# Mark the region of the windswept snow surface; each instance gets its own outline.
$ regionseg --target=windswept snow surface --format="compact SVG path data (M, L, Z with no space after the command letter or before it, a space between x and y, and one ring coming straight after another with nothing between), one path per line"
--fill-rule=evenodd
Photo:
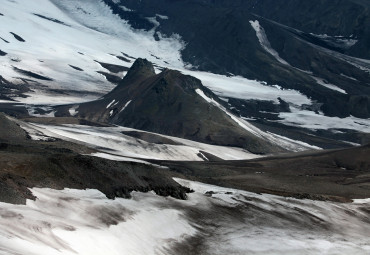
M197 155L203 150L222 159L229 160L236 160L258 158L259 156L239 148L227 147L204 144L184 139L156 134L164 137L180 144L179 145L159 144L151 143L122 134L123 131L141 131L122 127L97 127L77 125L68 125L58 126L34 124L29 124L27 128L33 128L36 133L40 133L47 137L52 137L77 142L98 150L103 153L93 154L93 156L104 157L113 157L117 160L124 161L124 157L145 159L172 160L200 161L205 160Z
M0 203L0 254L56 255L65 254L97 255L106 254L112 255L119 254L167 254L167 249L176 244L195 234L197 230L183 217L183 213L179 210L165 205L169 201L170 206L172 199L163 198L151 193L145 194L133 193L133 199L128 200L122 199L109 200L100 192L96 190L59 190L33 188L32 193L39 198L35 201L28 200L26 205L15 205Z
M238 254L248 255L313 254L368 254L370 250L368 239L370 232L370 199L356 200L352 203L338 203L287 198L264 194L260 195L244 191L219 187L181 179L174 179L179 183L194 190L186 201L160 197L151 192L147 193L132 192L132 199L121 199L109 200L98 190L76 190L68 189L60 190L33 188L32 193L37 197L36 201L28 200L26 205L16 205L0 203L0 254L13 255L23 254L36 255L62 255L76 254L80 255L107 254L111 255L120 254L176 255L195 254L209 255Z

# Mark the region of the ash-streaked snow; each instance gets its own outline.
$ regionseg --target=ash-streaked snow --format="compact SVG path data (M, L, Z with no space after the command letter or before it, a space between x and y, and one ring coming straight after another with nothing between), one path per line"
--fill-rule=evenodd
M272 254L276 255L285 254L368 254L370 250L368 239L370 232L369 212L370 206L370 199L356 200L351 203L340 203L295 199L263 194L261 195L244 191L219 187L180 179L174 179L179 183L194 190L186 201L160 197L151 192L147 193L132 192L132 199L121 199L109 200L98 190L76 190L68 189L60 190L33 188L32 193L37 197L36 201L28 200L26 205L16 205L0 203L0 254L59 255L77 254L81 255L104 254L174 254L178 255L187 254L221 255L226 254ZM191 249L195 244L198 249Z
M122 134L123 131L141 131L122 127L99 127L76 125L68 125L58 126L35 124L28 124L27 128L36 130L33 132L42 134L46 137L58 138L75 142L80 143L104 153L105 154L93 154L93 156L108 157L120 157L119 160L124 161L124 157L144 159L171 160L200 161L205 160L197 155L201 152L199 151L204 151L222 159L229 160L237 160L257 158L261 156L250 153L244 149L238 148L210 145L196 142L184 139L156 134L156 135L165 137L179 144L178 145L166 144L156 144L148 142Z

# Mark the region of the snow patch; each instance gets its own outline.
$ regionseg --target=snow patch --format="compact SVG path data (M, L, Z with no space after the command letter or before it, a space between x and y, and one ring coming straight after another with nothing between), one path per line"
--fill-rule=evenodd
M77 110L79 107L79 105L76 105L72 106L69 110L69 112L71 116L76 116L78 114L78 110Z
M219 96L229 98L246 99L244 100L252 99L270 101L274 101L275 103L279 103L278 97L287 102L295 105L312 104L312 101L304 95L297 91L289 89L284 90L279 85L272 85L270 86L263 82L248 79L238 76L230 77L204 72L179 69L182 73L193 76L201 80L203 85L210 89Z
M133 100L129 100L123 107L120 111L120 113L126 109L131 102Z
M107 105L106 109L110 108L115 101L115 99L113 100Z
M168 20L169 18L169 17L164 15L156 14L156 18L157 17L163 20Z
M254 20L256 21L249 21L252 27L255 31L260 44L264 50L273 56L276 60L285 65L287 65L289 66L290 64L280 57L278 53L272 47L263 28L260 24L258 20Z
M287 113L283 112L279 114L279 117L283 119L278 121L285 125L295 126L308 129L315 130L326 129L324 130L335 129L345 129L356 130L365 133L369 133L370 127L370 119L363 119L357 118L352 116L344 118L334 117L329 117L322 114L322 113L318 114L314 112L306 110L302 110L295 107L291 107L291 112Z
M88 155L91 156L108 159L111 160L116 161L133 162L147 164L152 164L143 160L140 160L132 158L115 155L110 154L106 153L96 152Z
M327 82L323 79L318 77L312 76L311 76L317 83L318 84L328 88L332 90L334 90L344 94L347 94L345 90L342 89L335 85L331 84Z

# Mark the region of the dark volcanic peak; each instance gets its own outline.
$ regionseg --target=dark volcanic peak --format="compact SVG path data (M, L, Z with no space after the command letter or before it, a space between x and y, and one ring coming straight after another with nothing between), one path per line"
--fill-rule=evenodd
M119 125L162 134L178 137L210 144L241 147L255 153L268 153L282 151L281 148L251 133L242 127L225 112L221 102L215 94L201 84L200 80L189 75L185 75L178 71L167 69L156 75L152 63L144 59L137 59L124 78L116 88L99 100L86 103L79 105L77 116L95 122L111 123ZM57 116L69 116L69 106L63 106L57 111ZM219 103L218 105L209 102L198 93L201 93Z
M149 77L155 75L153 64L146 59L138 58L134 63L130 69L125 77L125 79L133 79L139 77Z

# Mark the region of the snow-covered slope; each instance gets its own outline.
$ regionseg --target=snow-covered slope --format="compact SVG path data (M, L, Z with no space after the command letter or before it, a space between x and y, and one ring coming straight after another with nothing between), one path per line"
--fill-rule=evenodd
M99 254L180 254L319 254L366 254L370 252L368 237L370 230L368 223L370 200L357 200L352 203L342 204L330 202L292 199L263 194L261 195L233 189L229 189L180 179L175 180L181 184L189 187L196 192L189 195L189 199L185 201L161 197L151 193L132 192L132 199L121 199L109 200L98 190L60 190L33 188L32 192L37 197L36 201L27 200L27 205L15 205L0 203L0 254L14 255L19 254L41 255L74 254L86 255Z

